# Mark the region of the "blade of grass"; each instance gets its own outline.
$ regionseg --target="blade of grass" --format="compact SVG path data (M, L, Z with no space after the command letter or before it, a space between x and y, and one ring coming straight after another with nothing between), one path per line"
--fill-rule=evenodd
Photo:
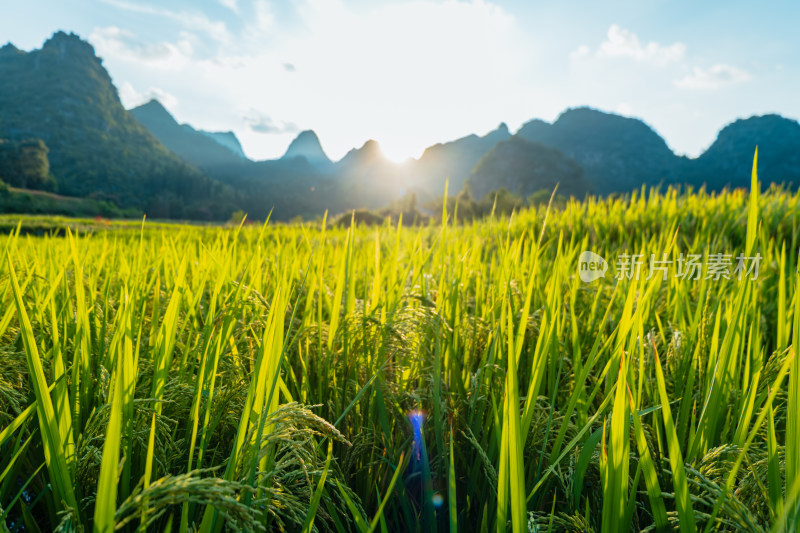
M303 533L311 533L317 509L319 505L322 495L325 490L325 483L329 470L333 452L333 442L329 440L327 456L325 464L316 489L313 494L304 523L301 529Z
M78 506L73 487L73 482L71 478L57 420L39 355L36 339L26 311L23 298L12 261L10 255L7 255L7 263L21 330L21 334L24 346L32 386L36 400L36 409L44 447L45 459L51 482L59 497L69 508L77 510Z

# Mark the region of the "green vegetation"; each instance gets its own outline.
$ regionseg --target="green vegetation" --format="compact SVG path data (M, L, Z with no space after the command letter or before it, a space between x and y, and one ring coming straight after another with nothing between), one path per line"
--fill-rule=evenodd
M77 217L93 217L116 218L126 217L137 218L141 216L141 212L133 208L121 209L111 202L87 198L67 197L41 191L4 187L0 186L0 213L17 214L50 214Z
M84 235L97 232L124 230L130 231L141 230L143 218L135 219L108 219L96 216L90 218L84 217L41 215L0 215L0 233L5 234L15 233L22 235L34 235L38 236L53 235L66 236L68 232L79 233ZM151 230L175 231L187 228L184 224L168 221L153 221L147 218L147 227ZM240 218L236 225L242 222ZM195 226L202 229L202 226Z
M739 190L718 195L649 192L611 199L566 200L554 213L542 205L457 226L447 205L440 224L344 228L313 224L205 227L122 224L64 236L0 236L0 526L9 530L186 531L515 531L795 531L800 523L800 369L794 349L800 343L799 196L774 187L761 196L754 180L753 195ZM619 254L663 254L676 263L682 254L762 255L758 279L613 278L585 284L578 276L578 255L590 249L613 263Z
M538 207L550 205L562 209L566 206L567 198L560 193L561 189L559 184L558 194L553 195L553 189L540 189L526 198L514 193L503 187L485 194L480 200L473 199L471 187L467 184L456 196L448 196L446 201L447 207L443 209L444 197L426 203L424 207L433 214L433 219L440 222L442 213L452 213L453 222L462 223L467 223L484 219L495 216L506 216L519 211L526 207ZM396 217L396 212L391 205L382 212ZM410 216L404 215L402 220L409 220Z
M514 136L498 143L478 162L467 182L470 188L479 198L501 187L526 198L540 190L551 190L558 185L560 191L564 194L582 198L592 189L584 178L582 168L572 159L565 156L559 151L535 142L530 142L519 136Z
M49 150L49 164L61 194L110 202L123 209L134 208L156 218L189 218L199 220L226 220L233 210L233 190L209 178L170 152L122 107L116 90L91 45L74 35L57 32L41 49L26 53L7 44L0 52L0 137L18 142L27 139L41 139ZM27 188L48 188L30 184L18 185Z
M29 189L38 189L52 191L57 188L56 182L50 171L47 154L48 150L44 142L39 139L27 139L20 141L11 141L0 139L0 180L11 186Z

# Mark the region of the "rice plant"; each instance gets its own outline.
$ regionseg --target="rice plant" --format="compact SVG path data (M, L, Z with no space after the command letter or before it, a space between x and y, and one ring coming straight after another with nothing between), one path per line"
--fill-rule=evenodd
M14 232L0 238L0 523L3 531L396 531L400 532L463 531L796 531L800 522L800 373L793 348L800 344L800 195L775 186L760 194L754 172L751 191L642 190L623 197L571 200L558 210L542 207L464 224L451 212L424 226L330 227L326 222L203 227L143 223L40 236ZM587 249L606 259L609 268L602 279L588 283L579 276L579 256ZM677 276L690 257L707 266L727 257L729 270ZM759 271L737 271L737 256L760 258ZM651 255L671 271L651 271ZM616 259L642 257L641 265Z

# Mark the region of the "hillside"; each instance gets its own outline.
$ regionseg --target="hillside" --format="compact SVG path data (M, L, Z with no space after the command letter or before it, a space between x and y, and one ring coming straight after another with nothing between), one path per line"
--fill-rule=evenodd
M752 156L757 145L759 150L759 176L763 184L776 183L792 184L796 188L800 183L800 124L796 121L776 115L764 115L736 121L722 129L714 143L693 163L689 179L699 184L706 183L711 189L718 190L725 186L740 187L749 186L752 163Z
M232 193L223 185L208 178L170 152L123 108L111 79L90 44L73 34L58 32L40 49L25 53L7 44L0 53L0 138L19 140L30 138L40 139L48 146L50 167L61 195L89 197L110 201L117 205L142 209L154 217L225 218L232 209Z
M588 108L578 108L565 111L552 125L537 119L525 124L516 134L521 137L556 149L577 162L584 171L585 177L595 192L602 194L634 190L644 184L652 185L679 181L686 161L676 156L661 137L645 123L637 119L628 118Z
M483 136L472 134L449 142L437 144L427 148L423 153L418 162L413 165L414 183L419 187L427 191L430 196L442 195L446 180L450 191L459 191L473 170L475 166L497 143L508 139L511 135L506 124L502 122L496 129Z
M583 197L592 189L584 179L583 170L576 162L559 151L541 144L528 141L517 135L508 139L497 143L478 163L468 179L470 190L475 198L480 199L492 191L503 188L514 194L525 198L541 190L551 191L559 183L559 193L565 196Z
M219 144L227 148L235 154L242 158L246 159L247 157L237 137L232 131L216 132L200 130L195 130L200 133L207 136L215 141Z
M0 181L0 213L11 214L36 214L63 215L73 217L92 217L115 218L123 217L134 218L141 218L143 213L133 208L121 209L110 202L85 198L63 196L41 190L23 189L8 186ZM4 231L0 226L0 234Z
M131 114L168 149L177 155L186 162L204 170L213 171L222 167L233 165L240 165L246 162L239 145L239 153L230 147L223 144L213 134L196 130L192 126L185 124L179 124L158 100L151 100L147 103L130 110ZM234 135L232 140L228 138L227 143L235 142L234 146L238 146L238 141Z

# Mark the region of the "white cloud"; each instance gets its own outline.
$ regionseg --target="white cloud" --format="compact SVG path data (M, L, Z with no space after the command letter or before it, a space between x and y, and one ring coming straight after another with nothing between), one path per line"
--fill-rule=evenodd
M649 42L643 46L636 34L613 24L608 31L606 40L600 46L599 55L611 57L629 57L638 61L653 62L657 64L664 64L679 61L684 57L687 48L682 42L677 42L670 45L662 45L656 42Z
M746 70L726 64L716 64L706 69L699 67L694 67L692 73L674 82L676 86L682 89L717 89L726 86L749 81L752 77Z
M193 53L193 46L189 39L185 36L175 43L165 42L147 43L139 39L135 33L115 26L110 26L103 28L97 28L90 34L89 39L96 49L100 57L119 59L129 62L143 63L153 68L172 70L186 66L191 60Z
M570 53L570 59L578 59L583 58L589 56L591 52L590 48L586 45L580 45L577 49Z
M590 73L593 77L604 75L610 78L611 64L605 60L620 58L632 60L635 65L628 62L615 62L617 71L613 76L626 78L628 85L635 79L640 83L646 83L643 77L634 73L631 69L645 64L657 67L661 73L657 74L651 71L649 80L656 75L663 79L660 83L672 82L672 86L682 89L714 89L751 80L751 74L744 69L721 63L705 68L690 65L695 62L691 57L687 57L687 46L680 42L664 45L653 41L645 43L634 33L613 23L609 28L605 39L594 52L589 46L583 45L572 51L569 56L575 65L580 67L581 71ZM630 115L623 109L617 109L623 114Z
M219 0L220 5L229 9L238 15L239 11L238 0Z
M244 121L252 131L259 133L270 134L274 134L295 133L299 131L298 125L288 122L277 121L267 115L262 114L256 111L251 114L242 117Z
M275 21L275 15L272 8L268 2L264 0L257 0L254 5L255 11L255 25L258 30L263 31L267 31L274 27Z
M156 16L170 20L178 23L183 27L195 31L202 32L215 41L219 43L226 43L230 42L231 38L230 34L224 22L212 20L203 13L194 11L183 11L179 12L143 4L135 3L124 0L100 0L104 3L125 11Z
M178 100L174 95L157 87L151 87L147 90L143 92L137 91L130 82L125 81L120 84L118 90L121 102L126 109L130 109L143 104L153 99L158 100L163 106L169 110L173 109L177 106Z
M634 60L638 62L649 63L661 66L682 61L686 52L686 45L678 41L669 45L663 45L653 41L643 44L636 34L613 23L609 28L605 39L600 45L595 54L598 58L625 58ZM591 51L588 46L582 45L570 54L571 59L577 59L590 56Z

